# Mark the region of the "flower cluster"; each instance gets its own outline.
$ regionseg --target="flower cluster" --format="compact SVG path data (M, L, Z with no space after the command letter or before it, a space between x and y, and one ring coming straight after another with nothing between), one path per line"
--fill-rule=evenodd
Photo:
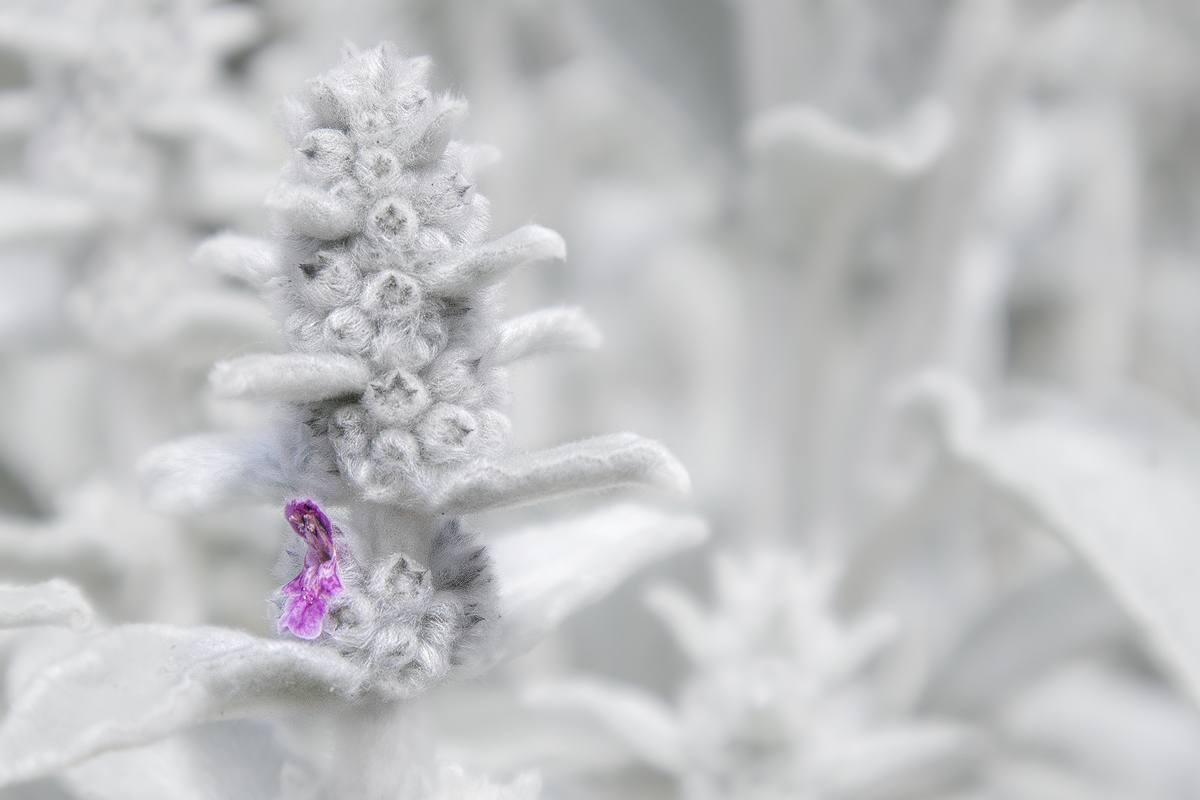
M301 638L314 639L320 634L323 620L327 612L330 599L341 593L343 587L338 573L337 550L334 537L341 534L315 502L307 499L298 499L287 503L285 515L292 528L308 545L302 572L280 590L288 597L277 627L280 633L289 630Z
M429 568L398 551L372 565L366 575L344 534L312 499L299 498L288 503L284 512L292 528L308 545L299 574L279 590L280 615L277 631L328 643L374 676L374 686L398 695L411 695L446 675L451 666L467 662L469 653L486 640L489 629L484 624L495 605L491 564L484 547L453 518L440 526L433 539Z
M663 446L630 434L599 437L530 454L506 455L505 366L520 357L596 344L599 334L576 310L553 309L502 322L497 283L517 265L565 255L561 236L533 225L485 242L489 208L472 183L478 152L450 138L466 104L428 91L428 59L404 59L388 44L352 53L284 106L284 127L295 150L269 200L277 236L269 241L224 234L201 246L196 260L242 275L262 288L284 330L291 352L244 356L216 364L209 378L218 395L283 400L284 415L277 429L243 439L199 437L161 447L142 462L152 498L161 506L220 505L238 497L291 495L285 515L309 548L276 598L279 631L328 645L367 671L371 685L407 697L443 678L453 666L490 661L479 647L490 640L499 618L488 553L450 514L528 502L556 494L638 482L683 489L687 475ZM346 510L346 525L334 526L316 498Z
M466 109L460 100L431 94L425 87L428 59L403 60L385 46L346 63L310 83L300 100L288 107L288 134L296 148L282 181L268 200L286 237L283 271L270 288L290 342L297 351L330 354L354 361L335 361L367 379L357 399L323 398L304 407L310 428L328 435L343 473L371 498L407 500L449 466L494 451L507 434L508 422L497 409L504 396L503 371L488 354L494 345L495 300L492 284L521 259L562 254L560 238L538 228L523 235L513 259L503 246L477 250L487 225L487 203L475 190L471 149L450 142L451 131Z
M503 453L510 426L500 407L506 397L505 367L519 358L598 345L599 333L576 309L548 309L501 321L498 284L513 268L566 255L560 235L533 224L486 242L487 201L475 191L473 174L483 152L450 140L466 104L427 91L428 60L402 58L387 44L348 57L284 106L285 129L295 149L279 184L268 198L278 235L272 242L225 234L202 245L195 259L262 285L293 349L289 353L249 355L216 364L209 379L218 396L255 397L285 401L293 416L274 435L239 443L193 440L159 449L142 462L142 471L153 503L162 508L209 505L235 497L312 493L337 501L356 500L403 507L418 513L476 511L571 492L639 482L685 491L688 476L664 447L631 434L603 436L518 456ZM211 465L202 480L196 462Z

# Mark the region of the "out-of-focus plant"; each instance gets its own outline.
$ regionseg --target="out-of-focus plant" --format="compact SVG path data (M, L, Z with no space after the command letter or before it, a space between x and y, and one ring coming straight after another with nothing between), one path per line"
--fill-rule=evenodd
M496 285L514 266L564 254L561 237L535 225L486 244L487 205L471 181L472 150L449 140L465 104L426 90L427 59L404 60L385 46L358 55L310 84L288 117L295 154L270 202L281 228L277 243L226 235L201 246L195 261L267 288L295 352L243 356L216 366L210 380L219 394L285 400L278 426L262 434L215 434L161 446L143 460L141 471L152 505L189 514L220 512L233 501L290 498L285 518L308 548L280 562L295 576L277 592L278 631L293 638L276 642L231 629L127 624L78 632L43 630L46 625L88 626L96 616L78 594L59 582L12 590L8 627L36 629L14 640L10 709L0 729L9 745L1 776L6 784L51 775L72 792L150 792L143 776L104 781L104 773L168 758L163 748L191 762L256 735L270 756L256 764L252 751L238 752L243 794L294 795L289 775L317 770L303 753L288 755L262 724L190 728L234 709L268 705L313 711L334 729L338 757L316 784L340 796L449 795L490 791L453 769L435 769L425 717L411 699L454 671L471 673L526 648L576 608L601 596L637 566L702 537L699 521L625 506L486 543L445 515L529 502L549 496L634 482L686 490L687 474L661 445L630 435L603 437L529 455L505 455L504 368L521 357L596 343L598 335L577 310L551 310L500 323ZM184 771L160 778L166 791L220 792L221 776ZM99 537L121 540L126 534L93 510L88 518ZM537 785L524 779L503 792L526 797Z

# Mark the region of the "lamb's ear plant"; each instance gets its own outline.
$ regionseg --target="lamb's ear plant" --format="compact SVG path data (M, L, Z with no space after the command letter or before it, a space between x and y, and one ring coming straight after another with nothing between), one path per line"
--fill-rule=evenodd
M575 309L553 309L502 321L498 284L511 269L564 256L562 237L536 225L489 239L487 202L475 189L476 150L450 139L466 108L461 100L427 90L428 59L403 59L390 45L352 52L283 107L284 132L295 149L269 200L275 236L260 240L226 233L202 245L194 261L236 274L263 289L290 345L289 352L248 355L215 365L209 383L218 396L275 401L276 427L254 434L196 436L154 449L138 467L151 505L195 518L245 501L278 503L295 536L279 561L279 589L267 602L279 639L214 627L122 625L72 635L66 645L31 659L0 728L0 785L78 769L107 751L179 741L192 726L236 710L280 706L322 716L333 730L336 758L324 785L338 797L453 796L472 780L434 765L427 718L413 698L455 673L475 673L526 648L578 607L594 601L643 564L702 539L705 526L694 518L625 505L491 540L454 515L532 502L563 494L637 483L686 492L687 473L662 445L631 434L603 436L532 453L512 453L504 414L506 366L525 356L597 345L597 330ZM6 623L13 626L89 620L70 591L51 584ZM527 796L537 788L529 780L511 788L512 796Z
M487 237L488 205L474 185L478 152L449 138L466 110L462 101L427 90L428 60L403 58L384 46L358 55L313 82L283 109L285 131L295 151L269 201L277 234L272 243L222 236L205 245L198 257L211 263L225 263L264 286L292 348L288 353L248 356L218 364L210 376L218 396L267 398L285 403L290 413L275 432L236 443L200 438L151 453L142 469L152 503L164 508L197 508L251 495L275 499L299 493L315 493L328 502L364 504L367 515L384 508L407 515L417 527L437 514L483 511L573 492L643 482L674 490L687 489L686 474L660 444L628 434L603 436L529 454L506 454L509 425L503 411L506 366L522 357L598 344L597 330L575 309L552 309L501 321L497 286L512 269L566 256L560 235L533 224L493 240Z
M599 437L529 454L505 453L509 424L504 414L506 366L522 357L598 344L596 329L574 309L552 309L501 321L498 284L512 269L566 255L561 236L533 224L493 240L487 237L488 204L475 187L476 150L450 139L466 108L461 100L427 90L428 59L403 59L387 45L350 56L283 106L284 130L295 150L268 202L277 232L273 243L221 236L203 245L199 259L232 265L264 286L291 346L290 353L249 355L215 365L209 380L217 395L283 401L279 427L246 443L205 436L166 446L148 455L141 466L152 504L184 510L227 501L242 493L288 498L287 519L309 547L300 576L284 587L279 630L306 639L321 639L370 667L375 681L407 694L441 677L489 617L491 570L477 540L448 514L489 510L571 492L638 482L686 491L687 474L660 444L629 434ZM335 527L319 504L338 503L348 510L348 526Z

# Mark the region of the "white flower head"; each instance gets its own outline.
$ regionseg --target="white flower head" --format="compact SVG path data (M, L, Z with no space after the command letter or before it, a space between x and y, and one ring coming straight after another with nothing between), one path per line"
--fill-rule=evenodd
M159 507L193 507L239 496L319 495L331 502L354 500L398 506L420 513L476 511L570 492L636 482L684 490L688 477L659 444L627 434L583 441L524 456L506 454L510 425L504 412L507 364L522 357L598 344L598 333L577 311L552 309L501 322L498 284L514 267L566 256L562 237L534 224L489 241L487 201L474 189L474 150L450 138L466 110L463 101L427 90L428 59L404 59L387 44L368 51L348 53L343 63L315 79L283 107L285 133L295 148L279 184L268 199L277 235L272 243L220 236L202 247L197 259L223 265L262 284L293 350L288 354L247 356L216 365L210 380L218 395L286 400L290 420L267 438L233 443L193 440L152 453L142 472Z

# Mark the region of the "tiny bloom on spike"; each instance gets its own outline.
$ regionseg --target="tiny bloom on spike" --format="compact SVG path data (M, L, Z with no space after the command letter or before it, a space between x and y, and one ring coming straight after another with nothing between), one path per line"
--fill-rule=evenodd
M280 633L289 630L297 636L306 639L318 638L322 630L322 622L329 605L329 599L340 593L343 588L337 571L336 548L333 536L334 528L329 519L312 499L297 498L288 502L285 509L286 518L296 533L304 539L309 546L300 575L283 587L283 591L288 597L277 627Z

